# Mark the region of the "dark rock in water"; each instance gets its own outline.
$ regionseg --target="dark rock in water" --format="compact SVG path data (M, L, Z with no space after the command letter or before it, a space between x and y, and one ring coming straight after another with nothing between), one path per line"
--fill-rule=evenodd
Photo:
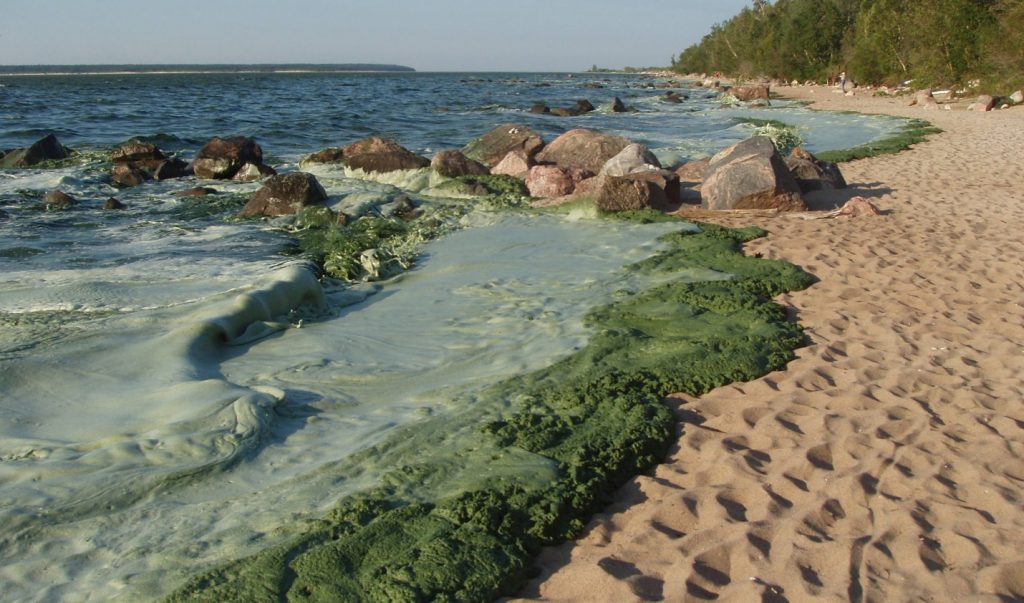
M530 196L541 198L554 198L571 194L575 187L575 182L568 169L554 165L537 165L530 169L525 181Z
M566 132L555 139L536 156L537 163L550 163L569 168L581 168L597 173L607 161L616 155L632 142L627 139L604 134L590 130L578 128Z
M413 153L393 141L377 137L372 137L352 143L342 149L344 164L351 168L361 169L367 172L390 172L400 170L419 169L431 165L428 160Z
M125 187L134 187L149 179L149 175L142 169L135 164L130 162L125 162L121 163L114 163L111 168L111 176L115 184Z
M66 159L71 155L71 151L59 143L55 135L52 133L37 141L27 148L8 151L0 160L0 168L17 168L30 167L44 161Z
M465 155L490 167L494 166L504 158L511 151L522 151L530 158L534 157L545 144L539 134L524 125L510 124L504 124L498 126L489 132L467 144L462 150Z
M9 219L10 219L10 215L6 212L4 210L0 210L0 221L5 221Z
M115 198L111 197L104 203L103 208L105 210L117 210L124 209L127 207L122 202Z
M269 166L262 164L247 163L242 165L232 178L233 181L242 182L252 182L260 180L263 178L273 176L277 174L276 170Z
M305 157L299 164L314 163L324 164L327 163L341 163L344 159L344 152L342 148L338 147L332 147L315 152Z
M677 92L669 92L664 95L663 100L668 103L677 104L682 103L686 97Z
M111 161L116 164L119 163L130 163L135 165L135 167L151 172L155 171L163 161L167 159L163 153L154 145L150 143L136 141L132 141L122 145L111 153Z
M715 210L746 209L776 209L782 211L800 211L808 209L800 193L800 188L792 174L768 137L756 136L733 145L714 156L705 171L702 189L702 203L705 208Z
M293 214L304 207L322 203L327 199L327 195L322 186L312 174L301 172L293 172L274 176L268 179L243 208L239 214L240 217L251 216L273 216Z
M187 189L176 193L176 196L187 197L195 197L219 194L216 189L205 187L194 187L196 188Z
M431 161L431 167L442 176L451 177L482 175L486 175L491 172L486 166L479 162L468 158L459 150L450 149L440 151L434 155Z
M230 179L245 163L262 164L262 149L253 139L244 137L232 137L226 139L214 138L204 145L196 155L192 165L196 177L204 179Z
M614 97L613 99L611 108L613 112L619 113L628 111L627 107L619 97Z
M801 192L807 192L817 190L845 189L847 185L838 167L835 163L818 160L810 153L797 146L785 159L785 163L799 185Z
M576 102L576 111L581 114L591 112L595 110L595 106L586 99L581 99Z
M522 179L525 179L530 169L535 165L532 159L522 150L516 150L510 152L496 165L491 169L491 174L502 175L507 175Z
M190 174L189 164L183 160L176 157L161 161L152 174L154 179L159 181L184 177Z
M598 178L599 182L595 202L597 208L603 211L618 211L642 209L650 209L665 210L668 204L665 190L654 181L645 177L641 174L632 174L624 176L606 176Z
M550 108L544 103L535 103L530 107L530 112L536 114L544 114L550 112Z
M579 112L572 108L564 108L558 107L550 110L550 114L553 115L563 117L567 117L579 115Z
M43 202L48 209L65 209L77 205L78 201L69 195L58 190L54 190L47 193L44 197Z

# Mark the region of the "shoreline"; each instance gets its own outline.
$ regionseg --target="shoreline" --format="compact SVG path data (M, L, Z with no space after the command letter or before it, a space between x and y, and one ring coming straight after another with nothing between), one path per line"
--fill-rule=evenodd
M810 101L814 109L884 114L929 120L943 131L903 152L841 163L849 189L808 194L812 207L834 207L859 194L876 204L886 216L809 221L796 216L702 215L700 219L730 226L758 225L770 234L749 244L745 252L794 263L821 279L808 289L778 297L807 333L808 341L785 371L718 389L702 397L674 396L680 435L668 459L650 476L637 477L616 493L614 503L590 522L580 540L545 550L538 561L543 573L520 592L522 598L547 601L700 600L756 600L761 596L837 600L1011 600L1024 595L1024 510L1024 413L1019 402L1024 390L1024 244L1018 236L1024 221L1020 149L1024 147L1024 109L980 113L908 107L908 97L845 96L822 86L776 89L785 98Z

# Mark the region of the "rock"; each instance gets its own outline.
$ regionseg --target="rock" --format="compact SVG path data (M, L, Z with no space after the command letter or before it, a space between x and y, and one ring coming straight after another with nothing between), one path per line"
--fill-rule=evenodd
M530 112L536 114L544 114L550 112L550 108L544 103L535 103L530 107Z
M716 89L720 87L720 81L716 79L706 78L701 83L701 87L712 89Z
M669 170L659 169L657 170L641 171L633 172L625 176L631 179L647 181L655 185L663 192L665 200L668 205L678 205L682 200L680 180L677 174Z
M533 167L534 163L528 155L522 150L516 150L510 152L496 165L491 170L491 174L502 175L509 175L521 179L525 179L530 169Z
M777 209L783 211L807 210L807 206L800 193L800 187L768 137L756 136L729 147L713 157L705 171L702 188L702 203L705 208L715 210L746 209Z
M247 163L262 164L262 149L253 139L244 137L232 137L226 139L214 138L204 145L196 155L192 165L196 177L203 179L231 179L241 167Z
M917 105L924 109L937 109L939 106L930 89L916 91L914 98L909 104L911 106Z
M633 143L628 145L613 157L606 161L599 171L597 175L622 176L635 172L660 170L662 166L656 156L644 145L637 143Z
M749 102L757 99L766 100L770 100L769 87L767 84L760 84L749 86L734 86L728 91L740 101Z
M304 207L323 203L327 198L327 194L314 176L304 172L293 172L270 177L242 209L238 216L273 216L293 214Z
M677 92L672 91L665 94L663 98L664 102L675 104L681 104L686 97Z
M603 211L617 211L643 209L648 208L662 210L667 208L668 202L664 190L655 183L638 174L632 174L620 177L612 176L600 177L595 201L597 208Z
M1019 104L1024 103L1024 91L1018 90L1010 95L1009 99L1015 104Z
M819 160L810 153L797 146L785 159L785 163L796 180L802 193L817 190L845 189L847 185L836 163L827 162Z
M554 165L537 165L530 169L525 181L528 190L532 197L547 198L561 197L572 193L575 188L575 182L568 169Z
M543 147L544 143L540 135L523 125L509 124L502 124L466 145L462 150L463 154L487 166L492 167L496 165L511 151L523 151L528 158L533 158Z
M612 103L611 108L612 112L618 113L627 112L628 110L622 100L618 97L614 97Z
M590 103L587 99L576 100L576 106L575 108L578 114L581 114L591 112L595 110L594 105Z
M967 110L971 111L984 112L991 111L995 103L994 99L991 95L979 95L976 101L968 106Z
M115 184L125 187L132 187L137 186L149 179L149 175L134 163L126 162L121 163L114 163L111 168L111 176Z
M471 175L486 175L490 173L490 170L482 164L465 156L461 151L452 149L450 150L442 150L435 154L430 163L432 169L442 176L451 177L455 177Z
M179 178L190 175L189 164L180 158L174 157L161 162L153 172L152 177L158 181Z
M415 207L410 197L404 194L400 194L388 203L381 204L376 208L381 217L387 218L396 217L409 216L415 211Z
M558 107L551 109L549 113L556 116L566 117L576 116L580 114L574 109L570 108L563 108Z
M624 138L608 135L585 129L579 128L570 130L559 136L544 148L535 158L538 163L550 163L569 168L576 167L596 172L600 171L604 164L632 142Z
M341 163L344 159L344 153L342 148L338 147L332 147L315 152L307 156L300 161L300 166L309 163L317 163L321 164L330 163Z
M135 141L131 141L120 146L111 153L111 161L116 164L119 163L131 163L136 167L144 170L148 172L153 172L166 158L164 154L154 145L150 143Z
M125 209L126 207L122 202L115 198L111 197L112 198L107 199L103 206L103 210L116 210Z
M77 205L78 201L69 195L58 190L53 190L44 195L43 202L48 209L65 209Z
M379 172L383 173L395 171L425 168L430 165L430 161L415 154L393 141L379 137L370 137L350 144L342 149L343 161L349 167L355 169L361 169L367 172Z
M10 214L3 210L0 210L0 221L5 221L10 219Z
M196 188L187 189L176 193L177 196L186 197L195 197L219 194L216 189L205 187L194 187Z
M704 173L711 159L711 157L689 161L675 170L681 181L691 183L699 183L703 181Z
M244 163L232 177L232 181L243 182L251 182L258 181L264 178L276 175L278 173L273 168L264 164Z
M60 144L55 135L51 133L24 149L16 149L9 151L0 158L0 168L20 168L29 167L48 160L58 160L67 158L72 154L69 149Z

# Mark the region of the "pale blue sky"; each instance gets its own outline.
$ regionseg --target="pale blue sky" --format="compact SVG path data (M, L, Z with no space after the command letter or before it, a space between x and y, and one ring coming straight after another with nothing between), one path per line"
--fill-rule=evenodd
M422 71L569 71L584 70L595 64L604 67L667 65L671 57L701 38L712 25L737 13L750 0L519 0L508 2L473 0L304 0L296 2L265 0L176 0L155 3L120 0L3 0L0 9L0 64L315 63L371 62L404 64Z

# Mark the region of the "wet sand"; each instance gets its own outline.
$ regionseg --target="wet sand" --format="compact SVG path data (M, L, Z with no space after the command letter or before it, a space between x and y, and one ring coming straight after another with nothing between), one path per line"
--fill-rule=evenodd
M544 551L539 561L544 573L519 595L543 601L1018 601L1024 594L1024 107L986 113L906 107L907 98L844 97L824 87L778 89L785 96L813 101L815 108L926 118L945 131L905 152L841 164L850 189L809 195L815 209L830 209L859 194L886 212L883 216L808 220L806 215L724 215L713 220L731 226L758 224L771 234L748 245L748 253L793 261L821 280L809 289L778 298L805 328L809 342L785 371L718 389L700 398L675 397L681 437L665 464L621 488L608 510L594 518L578 541Z

